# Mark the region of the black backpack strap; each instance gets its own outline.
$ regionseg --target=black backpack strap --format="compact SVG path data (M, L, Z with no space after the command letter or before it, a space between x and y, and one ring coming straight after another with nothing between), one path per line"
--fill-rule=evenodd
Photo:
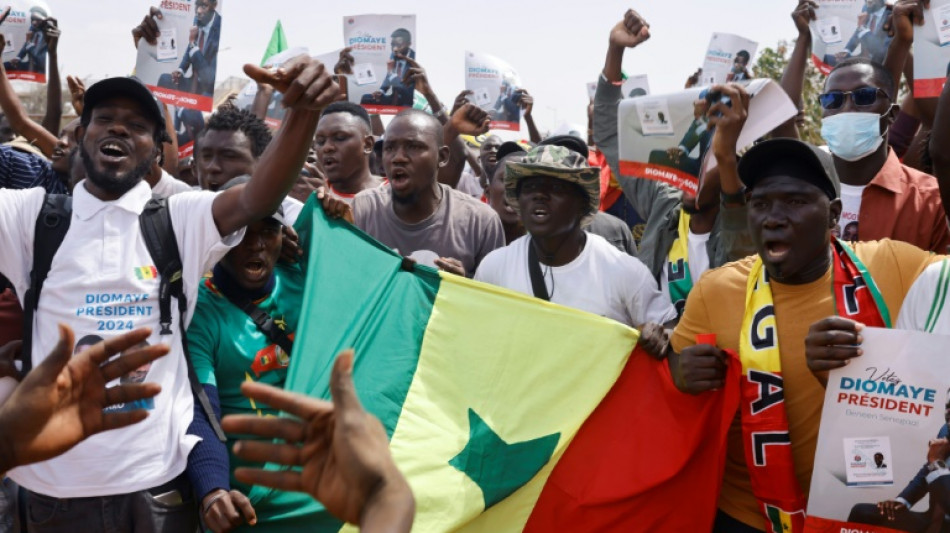
M32 340L34 318L42 288L50 270L53 258L64 239L70 225L72 210L72 197L64 194L47 194L36 221L34 240L33 262L30 278L30 285L24 296L24 307L22 358L21 376L25 376L32 368Z
M183 288L183 267L166 199L153 199L148 202L140 216L140 225L146 246L160 275L159 304L161 335L171 335L171 298L175 297L178 303L179 325L183 351L187 367L190 385L194 396L206 414L216 435L221 442L226 442L226 438L206 393L198 378L190 357L185 326L187 303Z
M528 248L528 265L532 288L535 297L542 299L546 301L550 301L550 297L545 283L538 256L533 241L529 239L527 244Z
M277 345L289 356L292 352L293 342L284 330L280 328L269 314L246 298L240 299L223 291L222 292L235 306L239 308L249 316L261 332L267 337L269 341Z

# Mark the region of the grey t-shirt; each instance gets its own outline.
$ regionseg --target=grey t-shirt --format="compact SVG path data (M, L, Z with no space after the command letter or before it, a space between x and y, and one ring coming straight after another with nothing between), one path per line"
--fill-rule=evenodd
M490 252L505 245L503 229L497 214L487 205L470 196L440 184L443 194L439 207L430 217L416 224L408 224L399 219L393 210L391 188L387 186L365 190L356 195L352 205L356 225L370 235L405 256L411 257L421 264L435 267L434 261L441 256L460 260L464 266L467 276L471 277L483 258Z

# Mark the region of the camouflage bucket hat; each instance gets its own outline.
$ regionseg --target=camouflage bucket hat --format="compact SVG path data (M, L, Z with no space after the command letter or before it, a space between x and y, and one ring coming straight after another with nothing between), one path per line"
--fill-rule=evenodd
M506 203L518 212L517 193L520 180L533 176L543 176L555 178L576 184L585 192L588 202L588 212L585 221L596 213L600 204L600 167L590 167L586 159L580 154L562 146L542 145L530 150L520 163L511 162L506 164L505 185Z

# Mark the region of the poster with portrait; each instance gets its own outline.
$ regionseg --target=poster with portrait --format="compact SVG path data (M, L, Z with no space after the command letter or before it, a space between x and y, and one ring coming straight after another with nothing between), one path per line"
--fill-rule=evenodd
M950 360L946 356L946 347L950 345L950 337L919 332L866 327L862 332L864 353L842 368L829 373L822 413L807 511L806 531L818 533L848 531L863 532L924 531L930 521L927 474L928 441L947 435L947 412L950 381ZM877 503L904 498L910 508L897 514L894 521L887 520L879 511Z
M620 179L650 179L662 182L695 195L700 187L702 172L715 167L715 158L708 154L714 132L709 126L707 113L711 104L720 100L728 102L721 94L710 91L709 87L698 87L671 94L642 96L621 100L618 109L619 151ZM797 114L797 109L782 89L772 80L758 79L743 83L752 96L747 120L738 140L738 148L743 148Z
M403 78L411 66L406 59L415 60L417 43L415 15L361 15L343 17L344 46L350 48L354 59L353 74L348 76L347 93L349 101L360 104L371 114L392 115L414 105L414 84L405 82Z
M467 51L465 57L465 89L473 92L468 99L491 116L491 129L519 131L522 111L521 103L522 93L522 85L520 77L515 69L504 60L487 54Z
M751 64L757 50L758 43L737 35L722 33L713 33L703 63L700 80L701 85L710 85L752 80Z
M914 83L913 92L916 98L924 98L939 97L947 77L950 72L950 0L931 0L930 9L924 9L924 25L914 25Z
M163 0L157 4L162 13L162 19L155 19L160 31L160 35L155 46L142 39L138 43L135 75L146 84L158 99L170 105L206 112L212 111L216 75L217 59L222 28L222 9L224 0Z
M10 0L0 3L0 14L9 9L9 13L0 26L0 30L5 40L2 56L3 64L9 79L45 83L48 47L46 31L48 27L46 20L53 15L47 3L41 0Z
M817 69L826 75L842 60L852 57L866 57L883 64L890 41L884 28L887 19L889 6L885 0L817 0L819 6L815 11L817 20L810 22L812 38L812 60Z
M282 93L274 90L268 102L264 120L270 129L275 130L279 128L286 113L286 109L281 105L282 99ZM306 47L294 47L273 55L263 62L263 66L268 68L281 66L296 56L310 53ZM249 81L239 93L234 103L238 108L253 111L254 103L257 96L257 82ZM314 56L314 58L322 62L327 59L322 56ZM333 63L329 63L328 68L332 68ZM334 64L337 59L334 55Z

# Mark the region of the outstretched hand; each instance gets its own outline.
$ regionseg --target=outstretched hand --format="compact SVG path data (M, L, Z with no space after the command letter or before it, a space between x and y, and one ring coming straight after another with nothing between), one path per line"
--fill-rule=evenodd
M144 420L148 414L144 409L107 413L102 410L111 405L155 397L162 389L156 383L126 384L106 388L106 384L166 354L169 346L161 344L125 352L151 335L148 328L139 328L123 335L105 340L73 356L74 334L68 326L60 325L60 340L47 358L33 369L0 408L0 470L49 459L65 452L83 440L97 433L127 426ZM119 352L123 355L112 360L108 359Z
M248 461L269 462L303 468L288 470L271 471L260 469L238 468L233 475L242 482L270 487L280 490L306 492L322 503L331 514L347 522L369 527L368 520L378 519L382 522L402 526L399 530L409 531L415 505L408 485L391 458L387 434L379 420L364 410L357 396L352 378L353 353L350 349L339 355L334 365L330 382L333 403L315 399L259 383L245 382L240 388L247 397L288 413L297 418L264 418L246 415L225 417L221 423L225 431L234 434L254 435L266 439L282 439L283 445L267 441L239 441L234 447L235 454Z
M84 97L86 89L84 83L80 78L72 76L67 76L67 83L70 94L71 102L77 115L81 115L84 107Z

